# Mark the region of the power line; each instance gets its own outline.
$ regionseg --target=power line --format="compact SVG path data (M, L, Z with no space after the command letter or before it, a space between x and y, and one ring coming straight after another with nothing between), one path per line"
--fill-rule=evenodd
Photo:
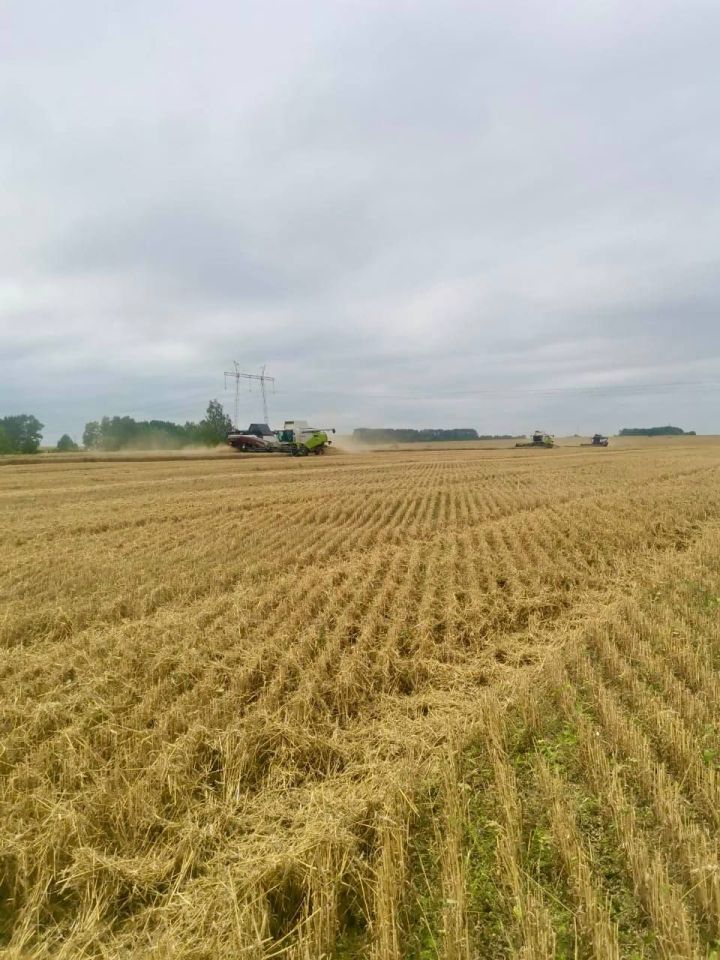
M266 365L262 366L260 375L240 372L238 361L233 361L234 372L224 372L225 380L225 384L227 389L227 377L235 378L235 407L234 426L237 428L239 420L239 388L241 378L249 381L250 388L252 385L252 381L259 381L262 395L263 410L264 416L264 423L269 423L265 382L272 383L274 388L275 378L265 374Z

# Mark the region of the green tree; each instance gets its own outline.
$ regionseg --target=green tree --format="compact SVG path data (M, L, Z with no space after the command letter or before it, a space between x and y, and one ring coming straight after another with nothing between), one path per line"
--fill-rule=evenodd
M622 436L664 436L685 435L685 431L681 428L669 425L646 428L624 428L620 430L619 435Z
M83 446L87 449L93 449L100 446L101 436L100 424L96 421L91 421L86 424L83 434Z
M225 442L228 434L232 429L232 423L230 417L225 413L221 403L215 399L209 402L205 418L199 423L199 432L202 442L211 445L218 445Z
M0 425L0 454L7 454L12 452L12 445L9 437L6 431L2 425Z
M79 450L78 444L67 434L63 434L59 440L56 447L57 452L73 452Z
M138 421L128 416L103 416L100 421L91 421L86 424L83 434L83 444L86 449L95 449L107 451L116 451L124 449L177 449L192 445L215 445L224 443L232 427L230 418L224 412L222 405L216 400L210 400L205 417L200 423L187 422L183 425L162 420Z
M10 452L27 453L35 453L39 447L44 426L35 416L26 414L20 414L3 417L0 421L0 425L9 439L10 447Z

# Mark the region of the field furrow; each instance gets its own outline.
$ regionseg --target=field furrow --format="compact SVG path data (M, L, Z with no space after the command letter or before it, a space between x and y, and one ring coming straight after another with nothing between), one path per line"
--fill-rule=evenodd
M0 818L2 822L0 947L10 958L298 958L429 960L655 957L710 958L720 943L720 625L720 448L698 439L693 445L609 450L403 450L321 458L23 464L0 470L0 646Z

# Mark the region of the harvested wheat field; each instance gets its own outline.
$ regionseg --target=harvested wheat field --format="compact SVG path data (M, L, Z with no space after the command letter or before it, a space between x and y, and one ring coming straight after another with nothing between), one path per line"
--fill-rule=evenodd
M2 888L1 955L13 958L418 958L708 958L720 954L720 623L720 442L685 438L595 450L422 450L313 458L10 464L0 467L0 632Z

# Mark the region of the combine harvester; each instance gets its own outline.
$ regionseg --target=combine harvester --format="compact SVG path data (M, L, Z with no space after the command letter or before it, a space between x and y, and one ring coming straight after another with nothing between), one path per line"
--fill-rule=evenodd
M251 424L247 431L234 431L228 434L227 443L239 452L276 453L283 453L295 456L306 456L311 453L316 455L325 454L327 448L332 442L327 434L336 432L334 428L326 428L320 429L312 427L304 420L285 421L282 431L273 432L267 424Z
M588 446L597 447L608 447L609 443L609 439L605 436L598 433L594 434L589 443L583 443L579 446L590 447Z
M553 448L555 442L553 436L537 429L533 434L530 442L519 442L515 444L515 448L522 448L545 449Z

